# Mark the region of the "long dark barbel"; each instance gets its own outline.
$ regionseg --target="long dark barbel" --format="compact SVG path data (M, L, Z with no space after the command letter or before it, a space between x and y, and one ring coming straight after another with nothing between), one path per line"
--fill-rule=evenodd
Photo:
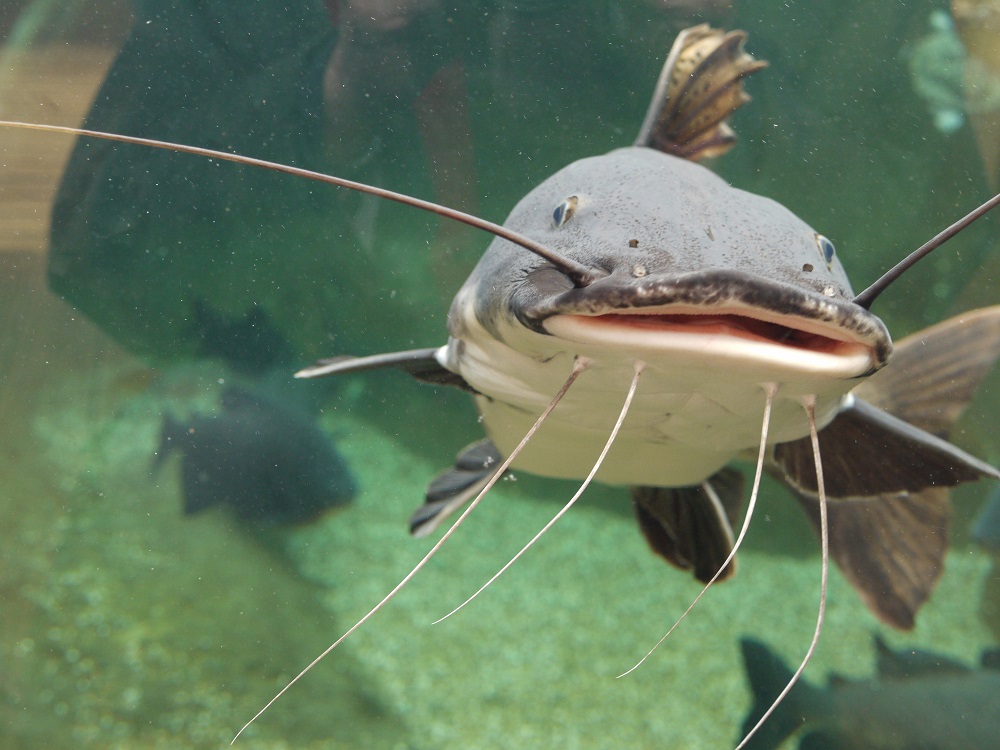
M865 309L869 309L876 298L903 274L924 257L953 237L1000 204L1000 194L998 194L941 232L936 235L923 245L908 255L863 291L854 297L852 301Z
M543 245L521 234L495 223L449 207L379 187L307 169L256 158L210 149L139 137L116 134L73 127L0 120L0 127L39 131L88 137L194 155L267 169L364 193L406 205L477 228L507 240L545 259L567 275L577 287L587 286L607 274L600 269L590 268L559 255Z
M94 138L201 156L280 172L372 195L423 210L482 230L507 240L547 260L567 275L576 287L585 287L608 274L603 269L588 267L561 256L538 242L495 223L452 208L379 187L306 169L237 154L153 139L111 133L80 128L18 121L0 120L0 127L55 133ZM920 260L1000 204L1000 194L997 194L911 253L852 300L867 310L883 291Z

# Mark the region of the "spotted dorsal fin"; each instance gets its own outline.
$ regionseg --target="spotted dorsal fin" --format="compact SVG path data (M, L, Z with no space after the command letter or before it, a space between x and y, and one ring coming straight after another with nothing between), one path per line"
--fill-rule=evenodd
M683 31L676 40L662 70L648 111L635 143L694 161L721 155L733 146L737 137L728 124L729 117L750 98L743 89L743 78L767 66L767 62L755 59L743 49L747 33L737 30L726 33L703 24Z

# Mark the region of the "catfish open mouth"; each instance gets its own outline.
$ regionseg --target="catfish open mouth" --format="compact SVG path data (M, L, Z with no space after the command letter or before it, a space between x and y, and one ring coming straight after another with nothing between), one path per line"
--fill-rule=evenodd
M547 333L574 344L582 354L626 350L649 361L698 363L710 367L727 366L777 368L782 371L821 374L838 379L864 376L880 368L884 362L870 342L832 323L764 313L759 318L730 310L708 309L703 312L692 312L690 306L682 306L682 311L640 308L633 312L618 311L594 315L567 313L550 317L543 323Z
M652 331L724 335L804 349L819 352L833 353L844 344L844 340L805 330L738 314L690 314L611 313L598 316L575 316L599 325L623 326Z
M609 276L585 288L568 290L560 294L546 294L543 285L536 286L539 300L520 309L520 320L535 330L586 345L617 349L628 347L644 352L716 354L734 360L741 358L763 362L773 357L794 367L810 370L815 366L827 372L863 374L878 370L887 363L893 347L884 323L867 310L850 302L849 291L832 295L739 271L714 269L695 273L649 275L639 280Z

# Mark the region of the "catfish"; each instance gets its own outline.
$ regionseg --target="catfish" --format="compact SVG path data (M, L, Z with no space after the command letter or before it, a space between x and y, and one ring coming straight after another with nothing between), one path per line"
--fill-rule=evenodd
M732 187L697 162L723 154L736 140L727 118L748 100L741 81L766 65L743 51L745 33L716 31L704 25L682 32L668 57L635 144L573 163L527 194L501 226L455 210L341 178L218 151L99 132L39 125L17 125L157 147L276 169L407 204L492 232L496 237L452 303L447 341L439 346L360 358L339 356L302 370L299 378L395 367L427 382L461 387L474 395L487 436L459 456L455 469L439 476L410 527L424 533L467 501L467 508L404 579L264 706L253 721L321 659L383 607L420 570L509 468L583 481L574 497L519 555L570 508L592 479L630 486L639 525L654 552L708 584L735 574L735 554L747 529L764 469L784 480L819 527L823 562L818 620L806 657L760 723L791 688L816 645L822 621L828 555L842 565L860 565L846 574L869 607L887 624L907 629L940 575L949 506L946 487L1000 473L944 438L1000 350L1000 307L978 311L973 344L954 345L955 331L970 328L961 317L929 337L930 352L911 351L914 373L892 368L893 341L870 305L907 268L1000 202L997 196L917 250L859 295L854 293L831 241L776 202ZM728 464L756 454L757 469L741 531L734 533L744 502L743 480Z

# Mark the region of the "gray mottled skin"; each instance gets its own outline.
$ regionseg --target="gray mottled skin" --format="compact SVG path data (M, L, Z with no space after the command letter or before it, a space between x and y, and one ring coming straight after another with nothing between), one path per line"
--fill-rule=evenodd
M541 332L543 320L555 314L577 312L588 314L678 302L710 307L739 303L779 314L838 324L860 341L874 347L879 367L887 361L892 346L886 329L877 317L850 302L853 295L845 272L836 258L828 265L817 242L816 231L775 201L734 188L701 165L644 147L630 147L575 162L552 176L523 198L504 224L581 263L606 270L610 275L578 290L565 276L543 260L501 239L494 241L461 291L474 293L476 317L493 335L502 336L503 318ZM580 199L573 218L558 228L552 220L553 210L571 195ZM452 335L461 336L461 317L452 315Z

